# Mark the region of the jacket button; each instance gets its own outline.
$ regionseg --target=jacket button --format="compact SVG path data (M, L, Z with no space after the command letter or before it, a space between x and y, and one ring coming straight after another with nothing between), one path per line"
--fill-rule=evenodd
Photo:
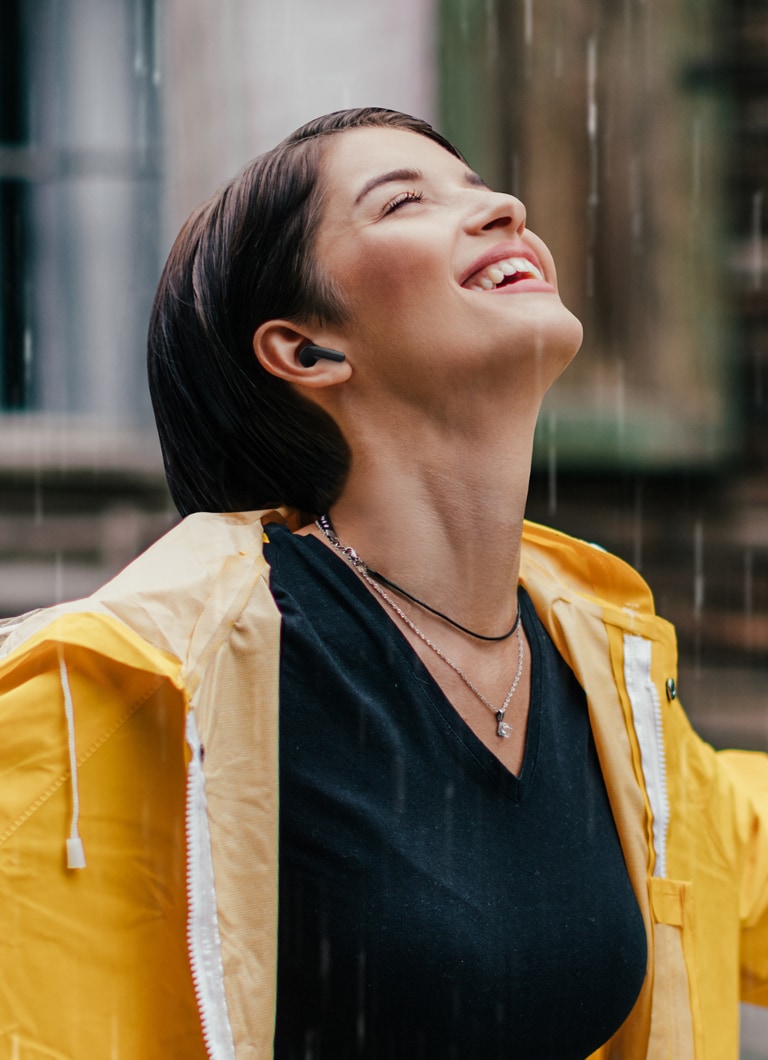
M670 677L666 682L666 693L668 701L674 701L677 697L677 691L675 679Z

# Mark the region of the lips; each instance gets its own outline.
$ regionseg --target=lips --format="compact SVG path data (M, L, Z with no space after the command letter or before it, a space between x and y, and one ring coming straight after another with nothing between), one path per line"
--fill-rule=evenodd
M546 281L540 264L531 250L526 246L510 244L503 244L492 248L474 262L469 271L461 281L461 286L467 289L482 292L508 288L518 284L523 284L525 290L553 290L552 286Z

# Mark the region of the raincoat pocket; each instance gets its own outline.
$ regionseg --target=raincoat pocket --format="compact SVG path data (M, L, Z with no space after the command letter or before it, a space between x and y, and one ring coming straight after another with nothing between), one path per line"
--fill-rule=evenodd
M703 1042L700 1037L694 1035L694 1026L701 1026L695 1012L699 1002L694 995L688 969L693 966L691 948L693 944L694 908L692 885L687 882L652 876L648 881L652 923L654 955L652 1015L647 1060L702 1060L705 1056Z

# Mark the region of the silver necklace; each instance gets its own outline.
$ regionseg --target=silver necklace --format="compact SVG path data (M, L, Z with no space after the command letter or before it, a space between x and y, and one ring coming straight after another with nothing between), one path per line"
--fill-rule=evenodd
M469 628L417 597L407 590L371 567L361 559L354 549L341 546L330 518L327 514L322 514L315 522L331 543L335 544L357 567L364 569L371 578L379 584L391 589L452 626L467 635L484 642L499 642L509 639L517 630L520 619L520 609L518 604L514 621L511 627L501 635L490 635L482 634Z
M456 663L446 656L444 652L423 633L384 589L369 573L368 567L354 549L341 543L327 518L321 517L315 523L328 541L350 564L363 579L385 602L412 631L418 637L447 665L451 668L469 689L495 716L497 724L496 735L500 738L509 738L511 731L511 725L505 722L505 714L519 684L523 672L524 652L520 621L517 624L516 632L518 647L518 663L516 673L512 683L500 708L495 707Z

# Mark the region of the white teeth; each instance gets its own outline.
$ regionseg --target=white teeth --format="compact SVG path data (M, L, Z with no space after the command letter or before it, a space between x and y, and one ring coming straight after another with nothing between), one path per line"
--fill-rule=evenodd
M535 278L541 280L543 277L539 269L531 262L527 259L523 258L513 258L508 259L515 269L515 271L525 272L530 274Z
M490 290L502 283L505 278L520 273L524 277L540 280L545 279L540 269L525 257L511 257L492 264L475 277L474 282L469 287L474 290Z

